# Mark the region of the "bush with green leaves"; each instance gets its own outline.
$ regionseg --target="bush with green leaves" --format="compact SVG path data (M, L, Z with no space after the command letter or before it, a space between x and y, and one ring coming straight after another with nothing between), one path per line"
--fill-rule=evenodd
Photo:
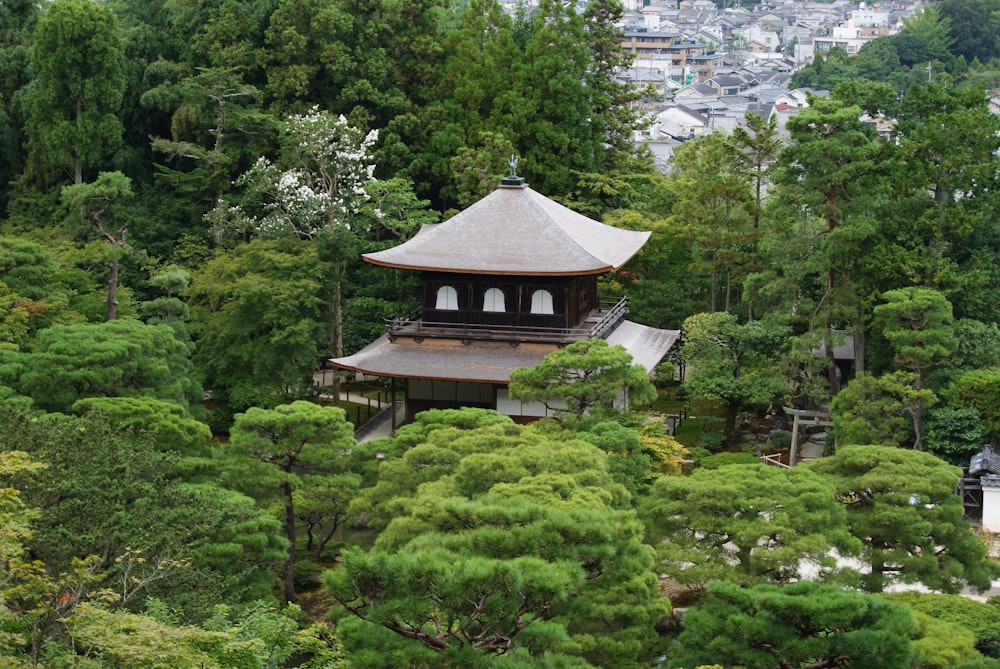
M915 612L919 612L941 621L955 624L973 633L975 637L975 648L985 656L1000 659L1000 607L978 601L959 595L936 594L915 592L900 592L883 595L888 599L905 605Z
M729 465L748 464L752 465L760 463L760 459L752 453L743 451L744 452L724 452L710 455L699 460L699 466L705 469L716 469Z
M781 587L767 584L746 589L724 581L716 581L710 585L707 596L698 606L687 611L679 638L680 650L668 666L689 668L710 664L746 667L825 667L846 666L870 669L909 669L914 655L910 635L914 628L913 616L906 607L877 597L848 590L835 585L803 581Z
M931 410L926 423L925 442L927 450L956 465L967 465L971 456L980 451L988 440L989 432L977 409L969 407L942 406Z
M976 410L989 431L991 437L995 438L1000 435L1000 369L977 369L966 372L951 382L944 393L944 398L953 406L961 408L972 408Z

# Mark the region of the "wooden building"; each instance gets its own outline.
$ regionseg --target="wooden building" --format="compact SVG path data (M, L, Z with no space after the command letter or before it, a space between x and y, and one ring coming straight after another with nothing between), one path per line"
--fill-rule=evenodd
M531 190L520 177L505 177L497 190L445 222L423 227L413 238L396 247L362 256L369 263L421 273L423 292L421 313L392 320L387 333L355 354L331 360L335 366L367 375L405 380L406 421L424 409L468 406L492 408L525 422L548 414L544 404L524 404L508 397L507 386L512 370L537 365L549 352L578 340L596 337L625 346L636 362L651 370L677 340L679 332L648 327L627 321L627 299L600 304L597 291L597 277L622 267L648 240L650 233L617 229L577 213Z

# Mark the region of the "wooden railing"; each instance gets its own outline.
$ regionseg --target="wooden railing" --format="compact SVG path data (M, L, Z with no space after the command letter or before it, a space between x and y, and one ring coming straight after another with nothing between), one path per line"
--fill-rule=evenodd
M425 321L417 315L386 320L389 338L393 340L399 337L409 337L419 341L425 338L442 338L468 340L483 340L517 342L552 342L564 344L591 338L606 338L628 315L628 297L623 297L596 312L592 312L591 317L572 327L558 328L521 325L500 326L496 325L440 322ZM599 317L596 321L592 320L595 315Z

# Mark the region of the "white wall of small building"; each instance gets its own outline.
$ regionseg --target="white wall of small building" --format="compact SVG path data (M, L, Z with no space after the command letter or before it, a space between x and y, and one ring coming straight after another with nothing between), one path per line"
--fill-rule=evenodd
M1000 534L1000 480L992 480L998 477L984 476L982 482L982 492L983 496L982 505L982 517L981 524L983 529L994 534Z

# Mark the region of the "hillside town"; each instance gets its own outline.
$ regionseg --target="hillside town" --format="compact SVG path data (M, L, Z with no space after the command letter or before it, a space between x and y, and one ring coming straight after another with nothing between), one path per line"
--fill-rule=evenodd
M623 22L624 48L635 56L632 67L621 74L621 79L652 92L642 104L651 122L636 140L646 142L656 157L659 168L667 172L674 146L704 132L732 129L750 111L766 118L775 114L782 132L787 118L807 106L808 94L824 95L828 92L790 86L793 72L836 47L853 56L870 40L899 33L905 20L926 4L921 0L901 0L893 2L811 2L799 0L765 0L752 10L733 2L716 3L709 0L663 0L644 4L642 0L629 0Z

